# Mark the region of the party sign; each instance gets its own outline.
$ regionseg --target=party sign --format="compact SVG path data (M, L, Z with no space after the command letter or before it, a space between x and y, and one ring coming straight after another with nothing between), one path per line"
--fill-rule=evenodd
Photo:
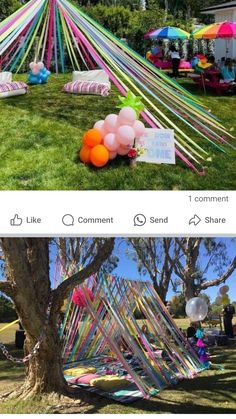
M137 160L139 162L153 163L160 164L162 163L167 164L175 164L175 154L174 135L174 131L169 129L157 129L147 128L144 134L140 138L136 140L135 145L138 151L138 155Z

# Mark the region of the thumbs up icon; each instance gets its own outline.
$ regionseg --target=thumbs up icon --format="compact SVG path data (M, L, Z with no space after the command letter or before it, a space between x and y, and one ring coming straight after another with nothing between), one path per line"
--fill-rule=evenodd
M22 218L20 218L18 214L15 214L14 218L10 219L10 225L13 226L21 226L22 222L23 222Z

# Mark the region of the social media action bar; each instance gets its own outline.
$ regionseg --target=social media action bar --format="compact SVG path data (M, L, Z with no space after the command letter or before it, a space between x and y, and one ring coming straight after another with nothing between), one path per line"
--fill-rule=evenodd
M218 191L214 192L165 191L161 192L149 191L123 191L53 192L46 191L26 192L1 192L0 221L0 230L1 236L8 235L17 236L24 235L28 236L39 235L43 236L64 235L135 235L139 236L144 235L232 235L236 234L235 212L236 204L236 193L232 192L223 193Z

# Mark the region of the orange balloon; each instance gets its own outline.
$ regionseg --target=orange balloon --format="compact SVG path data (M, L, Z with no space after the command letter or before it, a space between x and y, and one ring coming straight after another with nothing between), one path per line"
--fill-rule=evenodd
M90 158L93 165L97 167L102 167L106 165L109 159L109 153L105 146L103 145L98 145L91 149L91 151Z
M81 148L79 155L81 161L86 164L90 163L91 160L90 159L91 148L85 145Z
M83 140L85 145L92 148L93 147L94 147L97 145L101 144L102 140L102 136L101 132L97 129L94 128L89 130L85 133Z

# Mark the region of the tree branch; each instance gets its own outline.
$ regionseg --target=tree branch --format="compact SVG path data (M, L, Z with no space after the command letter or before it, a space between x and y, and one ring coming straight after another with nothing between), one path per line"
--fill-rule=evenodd
M53 305L54 311L59 310L62 304L64 299L68 297L69 293L77 286L81 284L90 276L98 272L101 267L111 254L113 250L114 246L115 238L110 238L105 241L102 245L98 246L98 251L92 262L88 264L85 268L77 272L70 277L66 279L59 285L57 289L53 291Z
M200 285L200 290L203 290L208 288L209 287L213 286L218 285L224 282L228 279L235 270L236 268L236 256L227 270L223 275L218 278L212 280L206 281Z

